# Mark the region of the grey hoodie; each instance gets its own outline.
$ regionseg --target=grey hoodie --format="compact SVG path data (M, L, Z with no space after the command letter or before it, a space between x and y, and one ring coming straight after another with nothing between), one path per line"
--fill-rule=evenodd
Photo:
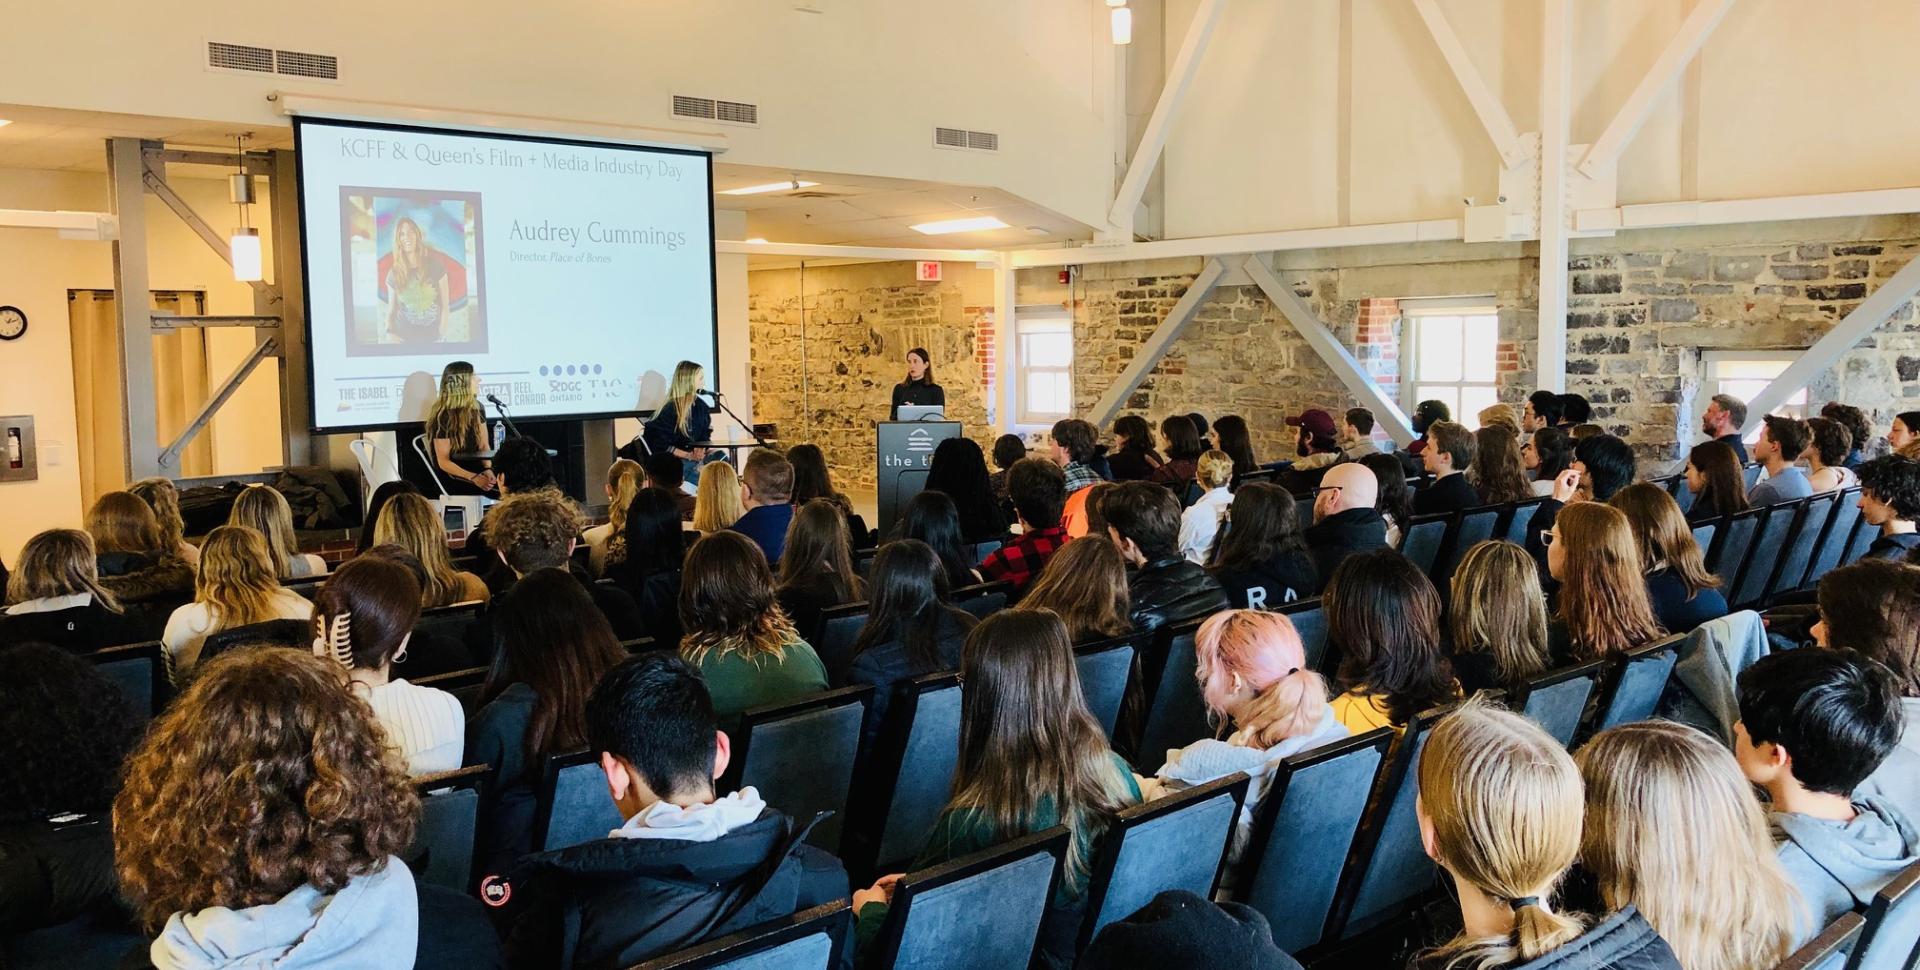
M1810 927L1802 927L1801 937L1809 937L1842 914L1866 906L1877 891L1920 857L1920 832L1905 813L1880 796L1856 795L1853 806L1858 814L1852 821L1841 823L1795 813L1771 812L1769 820L1784 869L1807 903L1814 920Z
M380 870L353 879L336 894L326 895L311 885L303 885L275 902L238 910L217 906L189 914L174 914L149 948L155 970L305 970L310 967L331 970L375 970L412 966L418 945L419 905L411 873L400 859L391 856Z

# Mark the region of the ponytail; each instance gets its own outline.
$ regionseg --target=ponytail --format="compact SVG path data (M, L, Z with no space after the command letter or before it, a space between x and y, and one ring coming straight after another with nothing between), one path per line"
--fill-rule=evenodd
M1525 897L1512 902L1515 923L1512 943L1517 961L1530 961L1553 951L1578 938L1585 928L1579 919L1552 912L1538 897Z
M618 459L610 466L609 475L609 514L610 536L607 543L605 561L608 567L624 563L627 557L626 542L626 525L631 505L643 484L642 468L638 463L628 459Z
M1230 739L1231 743L1263 749L1312 731L1323 717L1327 706L1327 689L1323 678L1314 671L1296 668L1258 693L1242 708L1237 719L1238 729Z

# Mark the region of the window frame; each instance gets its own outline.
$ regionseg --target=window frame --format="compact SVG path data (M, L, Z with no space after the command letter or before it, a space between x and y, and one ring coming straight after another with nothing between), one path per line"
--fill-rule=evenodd
M1792 365L1805 351L1787 349L1783 350L1702 350L1699 357L1700 369L1699 392L1695 395L1689 427L1697 433L1703 416L1714 395L1721 393L1721 382L1728 379L1717 376L1717 365L1726 362L1778 362L1782 372ZM1809 416L1819 416L1812 408L1810 386L1803 385L1791 397L1772 413L1792 416L1803 420ZM1756 425L1754 430L1742 438L1748 444L1757 441L1762 425ZM1757 378L1730 378L1736 381L1751 381ZM1752 395L1735 395L1743 400L1750 400ZM1796 404L1794 398L1802 399Z
M1016 308L1010 351L1013 361L1014 426L1019 427L1050 427L1056 422L1073 416L1073 398L1075 350L1072 313L1064 307L1051 305ZM1067 410L1059 413L1033 410L1029 401L1028 379L1031 374L1064 374L1067 380L1068 392ZM1027 336L1065 333L1068 343L1067 363L1063 365L1032 365L1027 360Z
M1491 295L1437 298L1403 298L1398 301L1402 327L1399 343L1401 407L1410 416L1424 397L1420 392L1421 386L1453 388L1456 402L1466 388L1483 389L1492 392L1492 401L1497 402L1501 384L1498 368L1498 306ZM1421 380L1420 332L1425 317L1492 317L1495 339L1494 359L1490 377L1485 380L1466 380L1464 366L1461 372L1463 379L1450 381ZM1472 429L1479 427L1476 417L1457 408L1452 419Z

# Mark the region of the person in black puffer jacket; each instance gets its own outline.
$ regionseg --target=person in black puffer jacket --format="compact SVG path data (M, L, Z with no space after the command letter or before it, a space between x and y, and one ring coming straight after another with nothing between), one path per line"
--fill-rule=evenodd
M1315 523L1304 530L1303 535L1319 576L1324 581L1330 577L1348 555L1388 547L1385 520L1376 508L1379 484L1374 472L1361 462L1331 466L1317 489L1314 506Z
M1178 500L1165 488L1152 483L1130 482L1118 485L1103 498L1101 509L1123 557L1135 568L1130 577L1131 619L1136 629L1143 631L1202 618L1230 606L1223 588L1204 568L1182 557L1177 544L1181 511Z

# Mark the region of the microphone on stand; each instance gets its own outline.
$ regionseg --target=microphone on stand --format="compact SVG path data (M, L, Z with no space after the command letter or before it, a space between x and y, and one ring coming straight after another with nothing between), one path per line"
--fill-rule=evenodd
M484 399L495 407L506 423L508 429L516 438L521 435L512 417L504 403L494 394L484 394Z

